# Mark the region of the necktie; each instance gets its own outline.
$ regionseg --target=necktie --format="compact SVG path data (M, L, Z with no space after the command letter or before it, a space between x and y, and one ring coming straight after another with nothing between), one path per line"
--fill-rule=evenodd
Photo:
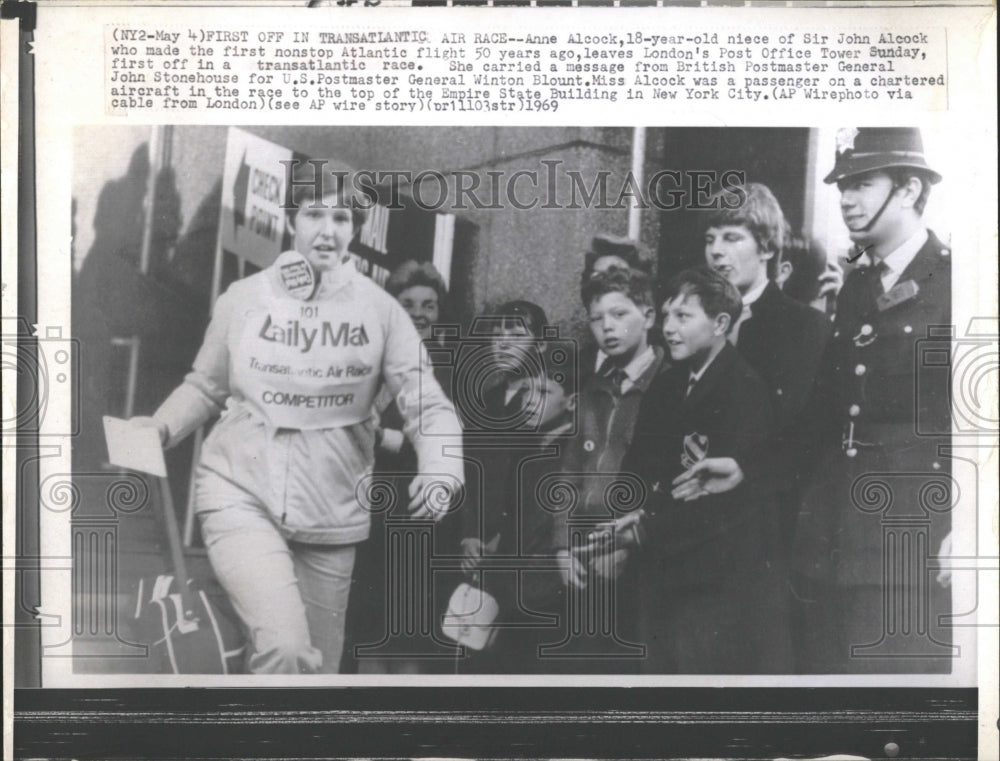
M693 389L696 385L698 379L694 375L690 375L685 395L685 398L689 397Z
M628 379L628 375L624 369L617 367L609 357L602 362L598 370L599 376L609 380L617 391L621 392L623 383Z
M889 268L882 260L870 267L866 274L868 278L867 286L871 307L874 308L877 303L877 299L884 294L885 290L882 282L882 278Z
M751 305L749 304L744 304L740 315L730 333L730 340L733 345L737 345L740 329L743 323L752 316Z
M616 389L620 394L622 391L623 385L626 380L628 380L628 374L622 369L616 368L611 375L611 379Z

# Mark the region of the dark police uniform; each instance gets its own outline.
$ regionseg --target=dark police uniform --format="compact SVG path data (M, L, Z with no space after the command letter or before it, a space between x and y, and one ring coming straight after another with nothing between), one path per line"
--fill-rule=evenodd
M939 616L950 612L950 595L937 584L928 563L949 531L952 488L949 462L940 449L950 441L950 386L951 290L950 251L930 232L928 239L886 294L881 292L881 274L876 266L863 266L849 274L838 299L836 320L820 374L819 388L809 407L821 443L805 493L794 540L792 563L803 616L799 624L799 669L808 673L948 671L951 652L948 635L937 627Z

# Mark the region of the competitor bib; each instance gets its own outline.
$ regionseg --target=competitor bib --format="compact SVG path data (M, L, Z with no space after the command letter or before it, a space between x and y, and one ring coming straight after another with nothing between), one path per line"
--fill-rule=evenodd
M243 313L231 359L234 387L241 391L245 400L275 427L299 429L335 428L353 424L369 418L380 374L383 347L381 330L374 315L352 299L340 300L336 298L304 302L285 296L267 299L263 305L250 307Z

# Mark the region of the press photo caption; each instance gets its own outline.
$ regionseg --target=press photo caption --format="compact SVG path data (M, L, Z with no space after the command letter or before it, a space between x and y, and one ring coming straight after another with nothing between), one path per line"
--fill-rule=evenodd
M438 24L424 28L347 31L333 28L269 29L236 26L214 27L114 24L105 26L104 57L106 114L118 116L147 112L228 111L324 115L351 112L394 114L512 113L543 114L625 102L640 108L679 102L711 108L727 105L830 105L848 103L936 110L947 108L949 93L947 32L942 26L916 30L812 28L750 32L726 30L679 31L666 25L598 33L585 29L554 32L464 31Z

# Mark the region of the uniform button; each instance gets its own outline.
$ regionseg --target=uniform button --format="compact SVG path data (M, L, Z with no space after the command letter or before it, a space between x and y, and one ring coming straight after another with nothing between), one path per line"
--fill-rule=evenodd
M869 324L863 324L860 329L860 334L863 336L870 336L873 332L873 327Z
M593 440L585 440L583 447L586 452L590 452L594 451L596 445Z
M849 415L852 417L857 417L860 413L860 406L856 404L852 404L849 409Z
M861 376L865 374L867 370L866 366L863 364L858 364L855 368L855 373L857 376Z
M940 462L936 461L932 463L932 468L935 470L940 470L942 466L941 466Z
M909 334L913 332L913 328L909 325L905 325L903 329L904 333Z
M840 331L839 330L835 330L833 333L833 337L839 337L840 333Z
M776 395L780 396L783 395L783 389L779 388L777 389L776 390Z
M856 457L857 453L857 449L852 447L852 448L847 449L846 452L847 457L852 458Z

